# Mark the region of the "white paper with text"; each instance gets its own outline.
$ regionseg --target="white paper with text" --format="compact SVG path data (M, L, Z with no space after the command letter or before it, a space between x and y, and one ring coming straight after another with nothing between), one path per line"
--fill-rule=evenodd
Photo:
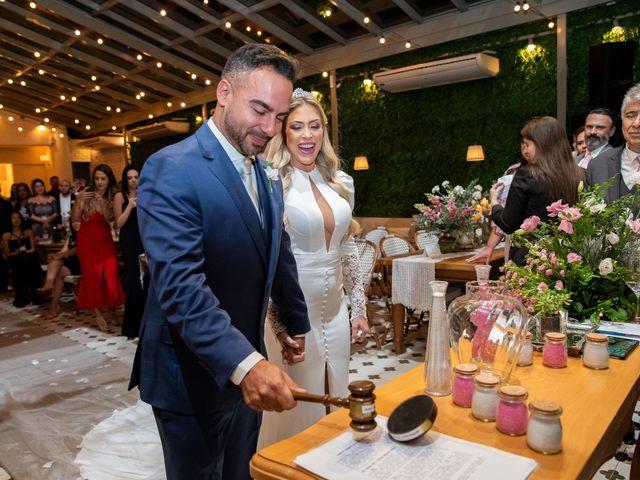
M408 478L455 480L515 480L528 478L536 469L538 465L535 460L445 435L432 431L411 443L400 443L393 440L388 436L386 428L386 417L377 416L378 428L360 441L355 441L353 432L347 431L323 445L297 457L295 463L313 473L329 480L404 480Z

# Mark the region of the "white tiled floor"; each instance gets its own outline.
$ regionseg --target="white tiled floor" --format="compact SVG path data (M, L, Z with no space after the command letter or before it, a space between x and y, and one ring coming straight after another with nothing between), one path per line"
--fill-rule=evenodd
M55 321L44 322L45 307L31 307L19 310L12 307L8 300L0 300L0 346L7 345L7 352L20 342L28 352L29 345L42 347L43 342L37 343L35 337L47 338L48 344L82 347L92 364L92 372L110 370L113 380L106 387L81 369L87 365L69 369L79 371L70 373L70 383L77 386L80 391L91 393L92 388L103 392L109 389L109 396L94 395L105 404L98 404L105 411L86 418L90 422L84 427L78 429L81 435L91 428L91 423L110 415L114 408L122 408L137 402L137 395L125 391L128 373L136 347L135 342L119 335L120 326L114 326L111 332L99 332L90 313L75 314L70 304L63 305L63 312ZM372 338L365 346L353 345L350 366L350 380L369 379L380 385L413 368L424 361L426 327L422 326L409 332L406 343L407 348L404 354L396 356L391 340L391 333L382 349L378 350ZM622 480L629 478L630 462L634 446L622 444L616 456L604 464L593 479ZM60 478L74 478L78 476L55 476L55 467L50 471L42 468L50 458L46 457L34 474L17 476L12 480L30 480ZM73 460L78 442L77 434L64 441L72 445L67 453ZM24 444L24 454L34 456L38 462L42 457L39 452L32 451L34 444ZM34 350L39 358L55 360L53 356L42 350ZM5 458L0 444L0 465L10 466L10 459ZM374 312L377 318L386 318L386 309L380 308ZM35 353L16 360L26 363L33 362ZM58 382L52 383L52 395L60 396ZM7 480L12 478L0 467L0 480ZM633 422L640 422L640 412L635 412ZM41 374L44 366L32 364L25 367L37 367ZM8 409L7 405L3 405L4 399L0 397L0 409ZM57 406L64 411L65 400ZM66 463L57 458L53 459L59 463Z

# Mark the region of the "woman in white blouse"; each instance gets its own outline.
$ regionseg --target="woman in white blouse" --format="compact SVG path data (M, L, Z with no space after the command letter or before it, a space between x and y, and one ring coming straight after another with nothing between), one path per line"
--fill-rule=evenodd
M305 358L303 362L282 364L281 347L275 335L285 329L278 321L277 305L272 306L265 330L265 339L269 360L281 366L299 386L313 393L327 393L333 396L348 396L350 341L363 341L367 332L366 307L357 249L352 235L357 231L358 225L352 218L354 191L352 178L338 169L340 162L330 143L326 129L327 119L320 105L310 93L296 88L281 134L274 136L265 153L269 162L278 169L283 181L285 205L285 226L291 238L291 245L297 264L299 279L307 305L312 329L305 337ZM281 413L264 412L258 449L298 433L327 414L324 406L300 401L295 409ZM345 292L350 296L351 310L349 314Z

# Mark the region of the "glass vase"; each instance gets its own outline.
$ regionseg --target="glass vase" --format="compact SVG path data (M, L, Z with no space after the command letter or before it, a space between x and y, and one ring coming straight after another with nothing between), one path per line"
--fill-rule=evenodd
M544 339L547 332L557 332L565 334L567 333L568 311L562 310L556 314L543 316L541 315L535 315L535 331L531 331L534 336L534 343L544 343Z
M467 282L466 295L456 298L450 305L448 311L450 341L460 363L472 363L478 366L481 372L490 372L498 375L503 383L508 383L514 367L518 363L519 353L527 331L528 316L524 307L517 299L504 295L506 288L502 282L489 281L487 282Z
M449 332L445 299L448 282L442 281L431 281L429 285L432 291L433 298L429 323L425 359L424 375L425 379L425 393L435 396L450 395L452 386Z

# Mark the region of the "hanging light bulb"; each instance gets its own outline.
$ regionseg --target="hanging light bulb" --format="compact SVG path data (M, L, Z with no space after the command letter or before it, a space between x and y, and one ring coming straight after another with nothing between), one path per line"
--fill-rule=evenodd
M528 42L527 49L527 50L531 52L532 51L535 49L535 44L533 43L533 39L534 38L530 37Z
M530 5L528 4L527 0L524 0L522 4L522 9L525 13L530 9Z
M383 36L382 35L379 39L379 43L382 45L386 43L386 38Z
M555 26L555 22L552 20L550 20L548 24L548 28L551 29L553 29Z
M405 44L405 48L409 49L410 47L411 49L411 43L412 42L408 41Z
M519 13L521 11L522 5L521 7L521 2L518 0L514 5L514 7L513 8L515 13Z

